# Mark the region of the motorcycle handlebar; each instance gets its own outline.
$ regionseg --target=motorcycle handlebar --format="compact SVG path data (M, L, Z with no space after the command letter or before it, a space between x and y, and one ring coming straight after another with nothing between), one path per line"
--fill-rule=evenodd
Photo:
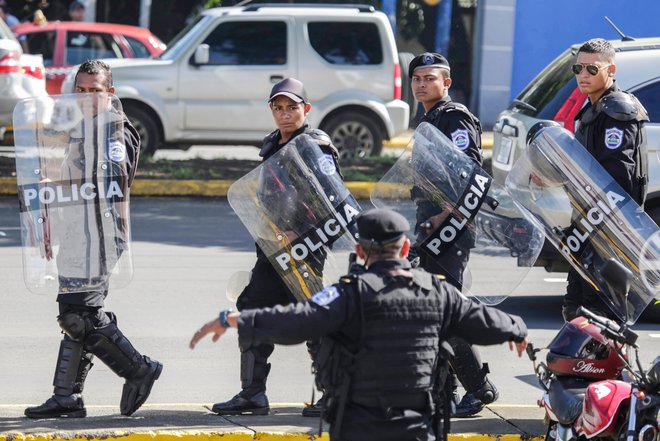
M594 313L581 305L578 309L578 314L585 316L593 323L599 326L602 330L602 334L618 342L632 346L634 346L637 340L638 336L637 334L630 330L624 325L620 325L613 321L605 317L600 316Z

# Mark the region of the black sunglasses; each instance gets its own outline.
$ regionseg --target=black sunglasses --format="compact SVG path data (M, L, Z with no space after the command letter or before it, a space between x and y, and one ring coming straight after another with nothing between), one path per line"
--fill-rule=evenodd
M607 65L600 67L594 64L586 64L576 63L572 65L572 70L575 75L579 75L582 72L583 68L586 68L587 72L593 76L597 75L599 71L610 66L611 65Z

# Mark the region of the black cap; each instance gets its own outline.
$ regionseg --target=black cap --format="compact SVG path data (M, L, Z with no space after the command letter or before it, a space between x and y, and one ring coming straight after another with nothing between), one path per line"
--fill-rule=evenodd
M85 7L83 3L77 0L74 0L69 6L69 11L73 11L82 8L84 9Z
M306 92L303 85L299 80L292 78L286 78L274 85L271 91L270 96L268 101L271 102L276 97L282 95L286 96L294 101L298 103L304 102L308 102Z
M359 237L362 240L372 240L379 243L388 243L398 240L410 230L410 224L401 214L389 209L370 209L359 214L356 220L357 222Z
M410 63L408 73L411 78L415 69L420 68L424 68L433 67L447 69L445 70L450 71L450 67L449 63L445 57L437 53L426 52L422 54L415 57Z

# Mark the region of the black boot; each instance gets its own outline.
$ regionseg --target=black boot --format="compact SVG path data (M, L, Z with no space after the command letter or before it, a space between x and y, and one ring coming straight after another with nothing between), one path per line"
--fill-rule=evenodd
M126 379L120 403L120 410L123 415L130 416L147 400L154 383L159 377L162 371L162 364L158 362L140 354L118 328L114 321L103 328L96 329L87 336L86 344L89 351L93 353L118 375Z
M471 393L466 393L456 407L455 414L451 415L454 417L461 418L470 417L482 411L486 404L489 404L495 401L499 398L499 393L495 385L488 380L478 390Z
M271 366L263 355L272 351L259 352L259 348L252 348L252 349L241 353L241 376L242 388L241 392L228 401L214 404L211 410L220 415L243 415L247 414L256 415L267 415L269 412L269 404L268 399L265 393L266 387L266 381Z
M307 417L320 417L322 413L324 405L324 395L315 403L311 403L305 406L302 411L302 416Z
M86 376L93 365L92 361L93 355L85 352L81 343L75 341L65 336L61 343L56 368L54 380L54 395L41 405L27 408L24 413L26 417L38 419L63 417L76 418L85 417L87 413L84 404L82 393Z

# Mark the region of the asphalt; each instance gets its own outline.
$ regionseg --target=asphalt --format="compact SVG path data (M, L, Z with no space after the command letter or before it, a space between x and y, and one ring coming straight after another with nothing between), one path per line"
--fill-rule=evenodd
M145 441L154 439L178 441L253 440L271 441L282 440L328 440L326 422L322 426L323 435L318 437L320 419L301 417L302 403L271 404L271 413L265 416L218 416L210 412L205 404L174 403L170 404L145 404L133 417L123 417L114 406L88 406L88 417L79 419L62 419L30 420L23 416L24 405L0 405L0 441L24 441L95 440L120 439L124 441ZM532 405L500 405L496 403L487 407L479 414L471 418L452 420L450 440L475 441L495 440L499 441L540 440L545 434L542 409ZM177 180L135 180L131 192L132 196L213 197L224 197L232 182L225 181ZM357 199L369 198L373 183L348 182L347 186ZM14 178L0 178L0 195L9 196L16 195L16 182ZM412 132L408 132L387 142L384 148L406 148ZM492 133L485 133L483 139L484 149L492 148ZM521 401L532 402L533 397L521 397Z

